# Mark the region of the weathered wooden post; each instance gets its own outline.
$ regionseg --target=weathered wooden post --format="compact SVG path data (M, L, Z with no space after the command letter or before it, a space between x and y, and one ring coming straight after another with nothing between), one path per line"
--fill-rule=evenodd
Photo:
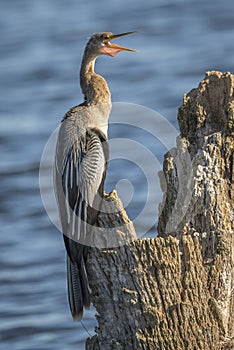
M127 240L125 245L103 250L92 248L89 259L88 272L90 277L93 303L97 310L98 327L96 336L87 340L86 350L97 349L104 350L117 349L128 350L135 349L170 350L203 350L234 349L234 155L234 76L229 73L208 72L198 87L185 96L183 105L179 108L178 119L181 134L177 141L177 147L165 155L163 172L160 177L164 193L158 227L158 237L154 239L136 239L134 231L114 192L109 198L118 206L118 217L107 215L100 218L100 226L112 226L111 234L113 234L113 223L126 223ZM116 227L116 236L123 238Z

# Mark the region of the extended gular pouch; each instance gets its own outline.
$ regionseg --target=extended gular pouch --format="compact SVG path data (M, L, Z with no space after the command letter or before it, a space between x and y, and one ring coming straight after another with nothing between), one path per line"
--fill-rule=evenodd
M128 48L115 44L111 43L111 40L113 40L122 36L124 36L136 33L136 32L132 31L134 32L128 32L120 34L114 34L110 33L108 38L102 42L102 47L100 51L100 53L108 55L114 57L118 53L121 51L125 50L126 51L136 52L138 51Z

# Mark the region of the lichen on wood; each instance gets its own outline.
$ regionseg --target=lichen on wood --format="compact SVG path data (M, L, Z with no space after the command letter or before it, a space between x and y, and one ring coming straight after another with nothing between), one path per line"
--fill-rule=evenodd
M97 311L97 321L96 336L87 340L86 350L107 350L113 349L192 350L229 350L234 349L234 163L234 77L231 73L208 72L197 88L185 95L183 105L179 108L178 117L180 132L176 147L165 155L163 171L160 175L161 183L164 193L158 223L158 237L153 239L136 239L134 229L131 225L116 195L112 200L117 201L118 213L117 222L126 222L128 226L126 242L118 246L104 249L92 248L90 252L87 266L92 294L92 301ZM103 227L111 227L111 234L115 235L112 223L113 217L103 215L100 219L99 225ZM125 236L116 231L117 235Z

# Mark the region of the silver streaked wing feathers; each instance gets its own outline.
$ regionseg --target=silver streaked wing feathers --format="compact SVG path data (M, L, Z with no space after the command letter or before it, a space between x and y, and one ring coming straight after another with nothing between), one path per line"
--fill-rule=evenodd
M62 184L65 202L65 213L66 218L60 218L66 221L67 233L68 235L81 240L85 239L87 231L86 223L87 217L87 208L93 205L95 197L98 193L99 186L100 186L105 168L105 158L101 141L96 133L91 133L85 140L81 139L79 143L76 141L70 149L63 162L62 177Z

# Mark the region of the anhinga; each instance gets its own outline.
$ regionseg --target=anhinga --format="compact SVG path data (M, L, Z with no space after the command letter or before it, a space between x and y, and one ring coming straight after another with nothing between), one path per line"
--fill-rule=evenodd
M91 36L85 49L80 71L80 83L84 98L84 102L68 111L64 118L60 127L57 144L55 163L55 187L59 210L62 229L67 255L68 298L71 311L74 320L81 320L84 307L90 307L90 294L85 265L88 251L88 247L85 243L89 234L90 227L94 226L99 212L101 199L103 195L103 189L108 158L107 133L109 115L111 108L111 96L105 79L94 72L95 59L102 54L114 56L122 50L135 51L112 43L109 41L135 32L129 32L115 35L110 32L102 32Z

